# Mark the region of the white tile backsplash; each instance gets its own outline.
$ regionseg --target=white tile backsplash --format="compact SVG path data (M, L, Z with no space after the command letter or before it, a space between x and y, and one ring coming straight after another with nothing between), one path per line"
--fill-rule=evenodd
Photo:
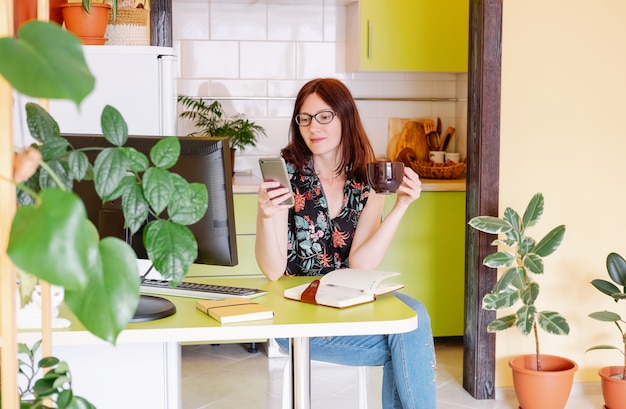
M267 6L264 4L242 4L223 2L212 2L210 9L211 14L210 19L211 26L210 35L212 40L251 40L264 41L268 39L267 20Z
M268 80L268 88L269 96L291 98L295 99L297 93L301 87L305 84L307 80Z
M241 78L278 79L290 79L295 78L295 42L241 42L241 63L240 68Z
M173 38L190 40L192 39L205 40L209 38L209 2L183 3L179 0L172 3L172 10Z
M336 69L336 64L334 52L335 48L333 43L322 43L298 42L296 48L296 77L308 79L319 77L325 77L334 76Z
M291 99L287 100L268 100L268 116L272 118L282 118L288 120L290 119L293 112L294 105L294 101Z
M291 41L295 42L306 41L322 41L324 32L323 6L319 5L296 5L270 4L267 6L268 38L269 41Z
M361 98L380 97L379 92L379 86L378 82L374 81L366 80L357 78L353 79L347 79L343 81L348 87L355 98Z
M328 6L324 8L323 41L342 42L346 41L345 23L346 19L346 8L341 6Z
M180 53L181 61L181 78L178 82L183 82L188 79L207 78L205 79L220 78L239 78L239 42L233 41L182 41Z
M175 48L179 53L180 77L177 85L179 93L192 96L221 98L222 105L229 114L242 113L265 128L269 136L259 141L258 148L237 153L234 168L238 171L250 170L258 175L258 157L276 155L288 141L289 126L295 95L305 82L316 77L335 77L345 82L355 97L366 129L378 156L385 155L388 136L388 121L390 117L441 117L444 130L449 126L454 126L456 131L448 149L460 152L462 157L466 155L467 87L467 74L415 72L345 72L345 39L346 7L340 2L310 1L271 2L251 0L235 1L173 0L173 32ZM460 102L422 101L410 101L411 98L461 98ZM189 125L179 120L179 132L190 132ZM400 101L389 101L390 97L404 99Z
M433 81L433 95L444 97L456 97L456 78L452 77L450 80L440 81Z
M263 80L245 80L238 79L234 80L213 80L211 89L212 91L212 96L222 97L226 97L242 95L253 97L263 97L267 96L267 81ZM250 115L250 112L245 114Z

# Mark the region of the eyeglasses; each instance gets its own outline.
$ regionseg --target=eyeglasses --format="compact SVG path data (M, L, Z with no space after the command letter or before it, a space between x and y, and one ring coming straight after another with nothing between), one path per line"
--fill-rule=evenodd
M327 124L333 121L334 117L337 116L335 112L328 110L324 110L312 115L303 113L295 115L295 119L296 123L300 126L304 126L305 127L310 125L313 118L320 124Z

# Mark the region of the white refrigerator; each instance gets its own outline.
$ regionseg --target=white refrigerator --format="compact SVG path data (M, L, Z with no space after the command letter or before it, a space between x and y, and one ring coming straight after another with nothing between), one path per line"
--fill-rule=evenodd
M96 79L95 87L91 94L82 102L78 109L73 102L61 100L49 100L49 112L59 124L61 133L76 133L101 134L100 116L105 105L110 105L119 110L127 123L130 135L176 135L177 100L176 89L176 56L173 48L167 47L137 46L84 46L84 52L87 64ZM24 107L27 102L37 102L32 98L16 94L14 110L15 147L26 146L33 141L27 128Z

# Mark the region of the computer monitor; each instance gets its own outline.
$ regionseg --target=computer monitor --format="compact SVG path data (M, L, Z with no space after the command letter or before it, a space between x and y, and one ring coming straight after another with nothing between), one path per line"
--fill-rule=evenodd
M204 184L208 192L208 208L204 217L195 224L188 226L192 231L198 243L198 257L195 262L199 264L230 266L237 265L238 260L235 231L235 220L232 187L232 173L230 149L227 138L199 137L180 137L181 152L177 164L169 170L182 176L185 180ZM110 202L103 202L97 194L92 180L75 183L73 190L84 202L89 219L97 228L101 237L114 236L124 240L132 246L139 259L147 259L146 249L143 245L141 230L131 236L128 230L124 228L124 222L120 199ZM100 148L113 146L102 136L87 134L62 134L75 149ZM151 148L163 136L129 136L125 146L134 148L148 156ZM91 163L94 162L99 150L86 151ZM143 298L140 302L139 309L153 301ZM149 320L136 317L136 321Z

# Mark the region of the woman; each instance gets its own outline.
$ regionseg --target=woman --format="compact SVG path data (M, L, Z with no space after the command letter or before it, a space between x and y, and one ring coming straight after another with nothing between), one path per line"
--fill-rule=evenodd
M322 275L338 268L375 269L384 257L402 217L410 204L419 197L421 190L418 174L406 166L403 181L396 194L396 204L382 221L384 197L375 193L367 183L366 164L374 159L373 150L362 125L354 99L343 83L335 79L315 79L304 85L296 99L290 131L290 144L280 152L286 161L295 200L293 208L281 203L291 195L289 188L279 187L279 182L262 182L258 190L257 232L255 249L258 266L269 280L277 280L283 276L306 275ZM416 300L401 293L394 294L418 313L418 329L405 334L311 338L310 343L311 359L355 366L383 366L383 409L435 408L435 358L429 317L424 306ZM288 341L276 340L286 350Z

